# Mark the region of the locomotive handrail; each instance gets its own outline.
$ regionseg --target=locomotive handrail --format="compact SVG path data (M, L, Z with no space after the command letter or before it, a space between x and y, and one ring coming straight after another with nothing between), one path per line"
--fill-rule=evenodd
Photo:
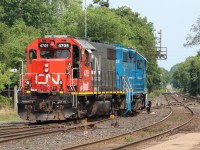
M72 83L72 86L71 86L74 92L76 92L76 89L74 87L74 70L77 70L78 72L79 68L73 68L72 71L71 79ZM77 76L77 78L78 78L78 77Z
M128 89L129 92L133 92L130 82L128 77L124 76L122 76L123 82L124 80L123 89L129 88ZM126 80L127 77L127 82ZM126 87L125 88L125 86L126 86Z
M124 82L123 81L124 85L123 83L123 89L124 87L127 91L128 88L128 92L126 91L127 98L126 99L126 103L128 108L127 109L127 110L131 109L129 107L131 102L130 97L131 99L131 88L127 82L126 80L126 76L122 76L122 78ZM126 86L126 87L125 88L125 86ZM127 111L126 112L127 114Z
M74 87L74 70L77 70L77 74L79 69L80 68L72 68L72 72L70 84L73 84L69 86L72 88L73 92L76 92L76 89ZM77 108L77 94L73 94L72 97L72 106L75 108ZM77 75L77 79L78 77L80 75Z
M123 86L123 91L125 88L125 92L127 88L128 90L126 91L130 92L131 91L129 86L125 78L126 78L126 76L122 76L122 78L124 82L122 83L124 83Z
M132 95L131 94L132 100L133 102L133 89L129 79L131 78L127 77L128 83L129 84Z
M129 79L131 79L127 77L128 84L130 88L130 89L133 93L133 89Z
M20 84L18 90L19 91L23 89L24 89L24 75L25 75L38 74L36 73L21 73L20 76Z

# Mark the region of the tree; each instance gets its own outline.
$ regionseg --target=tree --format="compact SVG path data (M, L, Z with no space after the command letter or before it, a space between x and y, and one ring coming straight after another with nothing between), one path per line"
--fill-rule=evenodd
M197 85L198 77L198 71L195 65L195 61L193 60L191 61L190 70L190 85L191 83L190 93L191 95L196 96L197 92L197 88L198 84Z
M0 63L2 63L5 65L4 68L5 69L9 71L9 69L14 68L19 69L17 68L21 68L21 62L18 60L25 60L25 50L27 46L30 42L37 37L40 37L40 30L33 27L29 27L25 25L25 23L22 19L17 21L16 21L13 26L9 28L8 26L2 23L0 23L0 42L1 40L0 47ZM18 84L19 76L15 75L13 78L11 74L10 76L12 80L10 84L10 85L14 84L14 85Z
M200 68L200 58L197 54L197 56L187 58L185 61L185 62L178 64L174 67L172 75L172 82L174 87L180 89L185 93L190 93L191 95L195 95L200 94L200 74L199 76ZM172 71L171 69L170 73Z
M33 0L35 1L29 0L11 0L13 1L8 0L4 0L0 2L0 6L2 6L2 10L3 14L0 20L10 26L12 26L17 19L23 18L27 25L36 27L40 27L42 24L52 18L48 14L48 8L46 4L45 0L39 0L41 1Z
M161 72L161 84L162 88L166 88L167 84L169 83L169 79L170 79L169 73L166 69L162 68L160 68Z
M125 27L125 25L123 21L122 23L122 18L117 15L116 14L116 13L105 7L100 7L94 8L90 7L89 9L88 7L88 36L96 40L97 41L112 43L119 43L120 40L122 41L120 43L123 44L122 39L123 41L123 34Z
M40 37L40 30L30 26L26 26L25 22L21 19L17 21L16 21L9 31L9 36L7 39L5 45L4 43L5 51L7 51L8 55L6 62L6 64L9 68L16 67L18 68L20 64L19 60L25 60L25 50L26 48L35 38Z
M186 43L183 45L187 47L188 46L192 46L190 47L195 46L200 44L200 18L198 18L196 22L196 24L193 24L190 30L191 32L191 33L187 35L186 39Z
M117 13L122 19L123 17L123 22L125 22L125 32L122 33L122 38L119 39L123 41L123 38L126 46L133 47L143 55L146 57L149 62L147 65L148 66L147 73L148 88L150 92L151 92L156 89L160 88L161 78L161 71L158 67L157 60L156 62L156 57L153 59L149 59L151 58L150 54L153 52L156 52L155 45L155 41L153 33L153 24L147 22L147 18L146 17L142 18L139 13L135 12L132 11L129 7L125 6L112 11Z
M63 34L71 36L79 37L83 37L84 33L84 15L83 11L79 2L75 1L68 1L68 3L66 4L62 4L65 6L60 17L57 22L55 22L51 29L51 30L48 31L48 33L53 35L55 34L59 34L63 35Z
M0 91L1 93L3 89L4 91L5 85L7 85L9 81L9 80L8 76L9 78L9 71L7 69L6 65L4 63L0 62Z
M5 47L9 46L6 44L8 39L9 39L10 35L9 31L9 27L3 23L0 23L0 63L2 63L6 61L7 59L8 61L9 55L9 50Z
M93 3L96 4L97 4L104 7L109 7L109 0L103 1L105 0L93 0Z
M154 51L156 52L155 45L155 41L153 33L153 24L147 22L147 18L145 16L144 18L140 17L140 14L136 12L133 12L129 7L125 6L124 6L114 10L121 18L123 18L127 20L125 23L126 23L126 28L125 33L126 41L129 41L128 44L129 42L128 46L133 47L134 47L141 53L146 56L147 59L151 57L148 56ZM156 57L155 58L156 60Z
M150 61L148 64L147 73L147 83L149 92L153 92L155 90L160 88L161 86L161 71L157 64L158 63L154 61Z
M28 44L37 37L47 34L58 34L82 37L84 36L84 12L81 5L83 1L81 0L8 0L0 1L0 21L1 19L0 28L0 63L4 62L6 66L7 70L12 67L19 68L20 64L19 60L24 60L25 56L24 51ZM159 88L161 80L161 71L158 67L156 60L150 60L148 55L151 51L155 51L155 40L153 34L153 24L148 22L146 17L142 18L139 13L133 11L128 7L123 7L116 9L109 9L107 3L109 4L109 1L101 0L95 0L94 3L98 5L97 7L89 6L87 10L88 36L94 40L102 42L107 42L112 44L119 43L127 47L134 48L148 59L148 87L150 90Z
M72 0L4 0L0 1L0 10L1 14L0 17L0 21L4 23L9 26L13 26L15 22L16 21L20 19L24 21L27 26L31 26L41 30L43 34L46 34L52 27L57 20L60 19L60 15L61 15L63 10L64 10L69 6L70 6ZM80 0L75 0L75 2L79 3L82 1Z

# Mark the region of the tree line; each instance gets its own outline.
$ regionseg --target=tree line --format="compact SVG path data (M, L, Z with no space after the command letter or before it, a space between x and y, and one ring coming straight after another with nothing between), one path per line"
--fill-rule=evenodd
M189 57L183 62L172 67L171 72L172 79L171 81L174 87L177 88L184 93L187 93L191 95L196 96L200 95L200 51L198 51L196 56L190 57ZM199 46L200 42L200 17L198 17L196 22L197 23L193 24L190 30L190 32L187 36L186 39L186 43L183 45L186 47L192 47Z
M12 87L19 84L19 73L11 73L9 69L14 68L19 69L21 66L21 60L25 60L25 52L26 46L36 38L46 35L67 35L75 37L84 37L85 33L84 23L85 15L85 10L83 9L84 1L80 0L6 0L2 0L0 3L0 57L0 95L2 95L3 90L7 89L9 83ZM153 32L153 23L147 21L147 17L141 17L139 13L132 11L130 7L125 6L114 9L109 8L109 1L94 0L92 4L87 7L87 37L93 40L102 42L113 43L111 44L119 43L131 48L135 49L147 58L148 62L148 87L149 91L160 88L162 80L160 75L162 70L158 66L156 59L149 58L148 53L156 52L155 45L155 40Z

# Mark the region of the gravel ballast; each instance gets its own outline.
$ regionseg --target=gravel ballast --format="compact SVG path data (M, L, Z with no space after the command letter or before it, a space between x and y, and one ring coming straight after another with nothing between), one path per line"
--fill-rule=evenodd
M141 113L133 117L121 117L117 118L117 119L119 126L115 128L111 126L112 120L107 121L96 125L95 128L88 128L87 130L87 134L82 130L73 131L64 133L60 133L47 135L34 137L21 140L14 141L6 143L0 144L0 149L3 150L25 150L23 149L32 150L56 150L76 145L90 142L115 136L123 133L132 131L151 124L156 122L167 116L169 114L170 110L169 108L164 108L160 109L152 109L151 113L147 115L146 111L141 112ZM158 101L154 101L154 102L153 105L157 105L154 103ZM159 103L162 103L160 99ZM115 119L114 122L116 121Z

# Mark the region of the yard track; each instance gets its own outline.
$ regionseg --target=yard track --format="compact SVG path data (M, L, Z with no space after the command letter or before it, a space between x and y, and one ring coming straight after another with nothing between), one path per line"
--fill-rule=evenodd
M164 107L168 107L172 110L171 111L168 115L168 116L157 122L143 128L122 134L120 135L105 139L89 143L78 145L71 147L67 147L62 150L70 150L74 149L78 150L89 149L110 149L114 150L121 149L127 149L134 146L155 138L161 136L168 134L171 134L172 131L175 131L179 129L190 122L193 118L194 114L190 108L184 105L184 102L177 99L169 94L166 94L165 96L168 103L169 104Z
M31 138L35 136L41 136L47 134L57 133L62 132L66 132L79 129L82 130L89 126L91 127L103 121L107 121L108 119L99 120L95 121L87 121L86 123L86 119L82 119L81 121L80 119L78 124L74 124L70 125L65 123L58 124L60 123L48 124L38 125L30 124L28 125L24 124L18 125L4 125L0 126L0 143L7 142L15 140L18 140L26 138Z

